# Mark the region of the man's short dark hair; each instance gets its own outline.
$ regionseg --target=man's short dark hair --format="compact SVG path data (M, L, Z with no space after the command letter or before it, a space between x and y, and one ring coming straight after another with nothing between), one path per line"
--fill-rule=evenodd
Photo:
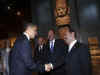
M65 27L69 27L68 28L70 32L74 32L74 30L71 26L70 24L64 24L66 25L62 25L58 27L58 30Z
M76 32L72 27L70 24L64 24L66 25L59 26L58 29L66 27L68 28L69 32L74 32L75 34L75 39L77 37L77 33Z
M51 29L47 32L52 31L53 31L54 35L56 33L55 30L56 29Z
M69 32L75 32L75 30L70 26L72 25L67 24L66 26L69 30Z
M29 22L28 23L24 23L23 30L24 31L26 31L28 27L35 27L36 25Z
M75 39L77 37L77 33L76 32L71 26L72 25L67 24L66 27L68 28L69 32L72 32L70 33L74 32L75 34Z

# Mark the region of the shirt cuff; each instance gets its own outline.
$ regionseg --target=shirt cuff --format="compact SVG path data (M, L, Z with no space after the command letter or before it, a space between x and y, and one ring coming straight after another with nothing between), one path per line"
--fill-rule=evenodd
M48 63L51 65L52 71L53 69L53 64L52 63Z

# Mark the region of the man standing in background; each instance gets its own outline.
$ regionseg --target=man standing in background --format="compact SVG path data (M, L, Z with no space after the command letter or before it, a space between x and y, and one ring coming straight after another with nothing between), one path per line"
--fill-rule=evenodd
M34 57L35 61L41 64L45 64L46 62L47 57L44 55L46 55L45 46L45 42L43 37L39 37L37 41L38 43L36 47L35 46ZM44 73L39 72L38 75L46 75L45 71Z
M66 75L65 65L64 60L65 62L65 55L67 52L65 50L65 46L66 48L64 41L65 40L56 39L55 36L55 32L53 29L49 30L48 35L48 41L46 45L46 49L45 47L46 51L47 57L46 55L48 63L51 63L52 70L47 74L49 75Z

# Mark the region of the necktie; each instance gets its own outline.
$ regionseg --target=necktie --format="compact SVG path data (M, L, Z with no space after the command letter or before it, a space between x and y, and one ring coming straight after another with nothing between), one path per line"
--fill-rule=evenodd
M52 53L54 48L53 40L51 43L51 48L50 49Z

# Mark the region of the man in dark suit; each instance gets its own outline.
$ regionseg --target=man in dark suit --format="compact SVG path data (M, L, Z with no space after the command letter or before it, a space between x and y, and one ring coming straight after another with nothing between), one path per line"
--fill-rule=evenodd
M91 67L90 59L90 55L89 51L88 46L87 46L84 44L77 41L79 40L76 40L76 34L74 30L68 25L67 26L66 25L67 29L64 39L65 37L65 40L68 45L68 53L65 60L66 60L66 70L67 74L65 75L90 75L91 71L90 65Z
M47 59L48 63L51 63L52 69L48 74L49 75L66 75L65 64L64 62L65 58L65 54L68 52L65 52L65 45L64 40L56 39L55 38L55 32L52 28L50 31L49 29L48 35L48 39L49 39L47 44L46 45L46 49L45 47L46 51L46 55L47 54L46 56L49 58Z
M37 34L37 26L34 25L30 23L26 23L28 24L25 24L24 31L23 35L18 38L17 39L15 42L14 47L13 47L11 52L10 55L10 62L9 60L10 68L10 75L32 75L32 71L38 71L36 72L41 71L39 72L49 71L50 66L48 65L50 64L46 65L48 64L42 65L37 63L36 64L32 58L32 48L30 44L30 39L34 39Z
M38 61L39 62L42 64L45 64L45 58L47 58L43 55L45 55L45 45L43 37L39 37L37 41L38 44L36 45L34 53L34 57L36 62Z
M46 53L45 48L45 42L43 37L39 37L37 41L38 44L36 45L34 53L34 57L35 61L40 63L41 64L45 64L46 62L47 57L45 57ZM46 75L45 71L44 73L39 72L38 75Z

